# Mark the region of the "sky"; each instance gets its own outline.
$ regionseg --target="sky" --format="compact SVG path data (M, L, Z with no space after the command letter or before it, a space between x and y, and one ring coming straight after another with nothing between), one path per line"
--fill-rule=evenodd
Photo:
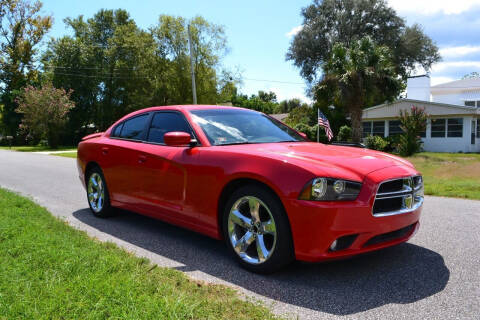
M83 15L87 18L103 8L110 9L125 8L141 28L147 28L157 23L159 15L166 14L189 18L200 15L213 23L224 26L228 41L229 53L223 60L223 65L228 69L241 71L243 82L240 92L251 95L261 90L275 92L279 101L284 99L297 98L309 101L305 94L306 85L291 61L285 61L285 55L294 36L302 27L301 9L310 4L313 0L245 0L241 1L223 0L155 0L85 0L81 1L43 0L43 13L53 14L54 24L48 36L59 37L69 33L62 19ZM395 9L400 16L406 19L407 25L418 23L423 26L425 33L435 41L440 50L443 60L432 67L431 75L432 85L455 80L472 71L480 72L480 0L388 0L389 4Z

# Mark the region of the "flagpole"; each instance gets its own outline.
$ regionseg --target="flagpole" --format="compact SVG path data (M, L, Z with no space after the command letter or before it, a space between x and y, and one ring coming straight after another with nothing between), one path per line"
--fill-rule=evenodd
M319 143L319 119L318 121L319 117L319 109L317 109L317 143Z

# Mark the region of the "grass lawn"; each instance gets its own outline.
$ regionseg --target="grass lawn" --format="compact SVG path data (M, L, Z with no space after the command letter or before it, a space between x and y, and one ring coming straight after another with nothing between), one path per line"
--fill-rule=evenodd
M56 149L53 149L47 146L13 146L12 145L11 150L22 152L27 152L48 151L64 151L62 150L69 151L76 150L76 147L72 146L61 146ZM8 150L11 149L7 146L0 146L0 149Z
M258 304L241 300L232 289L222 286L203 284L190 280L182 273L172 269L156 267L146 259L135 257L111 243L101 243L88 237L85 233L72 228L29 200L0 188L0 319L204 319L273 319L273 315L264 307Z
M73 158L77 158L77 151L72 151L70 152L53 153L51 155L64 157Z
M480 199L480 154L442 153L433 153L423 152L408 158L423 175L425 186L425 193L430 195L476 199Z

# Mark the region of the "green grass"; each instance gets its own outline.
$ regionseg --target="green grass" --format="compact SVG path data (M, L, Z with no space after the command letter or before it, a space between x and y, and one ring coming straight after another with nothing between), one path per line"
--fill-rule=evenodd
M53 149L47 146L13 146L12 145L11 150L22 152L27 152L48 151L64 151L62 150L69 151L74 150L77 148L73 146L61 146L56 149ZM0 149L7 150L11 149L7 146L0 146Z
M52 216L44 209L28 200L13 193L0 189L0 319L265 319L273 319L273 315L264 307L257 303L240 300L235 291L227 287L201 283L190 280L181 272L171 269L157 267L149 263L147 259L135 257L111 243L101 243L88 237L85 233L72 228L62 221Z
M425 193L430 195L476 199L480 199L480 154L442 153L433 153L423 152L408 158L423 175L425 184Z
M64 157L73 158L77 158L77 151L71 151L73 152L69 152L55 153L51 154L51 155Z

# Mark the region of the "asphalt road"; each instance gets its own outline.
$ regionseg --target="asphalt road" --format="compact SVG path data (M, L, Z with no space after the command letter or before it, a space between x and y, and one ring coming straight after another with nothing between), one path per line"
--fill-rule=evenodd
M108 219L95 219L88 210L85 193L78 179L75 160L48 155L14 152L0 150L0 186L27 195L56 215L65 219L72 225L103 241L112 241L138 255L147 257L157 264L181 270L194 278L233 286L246 295L261 299L276 312L300 319L332 319L341 317L347 319L480 319L480 201L474 201L435 197L426 197L420 229L416 236L406 244L349 260L323 264L295 263L287 269L276 274L267 276L256 275L239 268L229 256L223 243L174 226L128 212L122 212L119 216Z

